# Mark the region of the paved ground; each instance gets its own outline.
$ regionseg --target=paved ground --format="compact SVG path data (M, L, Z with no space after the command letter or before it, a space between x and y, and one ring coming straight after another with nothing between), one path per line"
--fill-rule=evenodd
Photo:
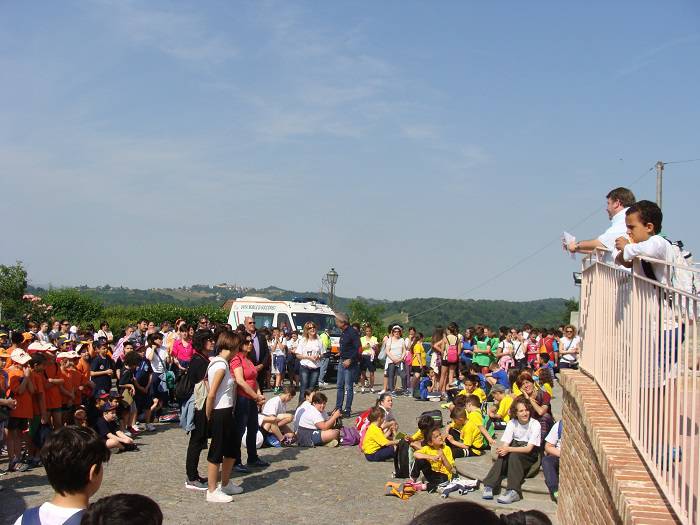
M272 463L267 469L246 475L237 475L234 479L243 485L245 493L236 497L232 504L206 504L204 493L184 490L184 459L188 438L178 426L160 425L156 432L139 438L140 452L113 455L105 470L104 482L96 497L122 492L146 494L156 500L163 510L166 523L187 523L237 520L241 523L306 523L311 519L334 523L372 523L378 521L371 514L394 517L390 522L400 524L407 523L413 515L443 501L438 495L419 493L406 502L382 495L384 483L391 480L393 463L378 464L367 462L356 447L304 449L263 449L259 455ZM24 473L0 476L0 524L11 523L26 507L40 504L52 495L42 468ZM541 473L535 478L525 482L523 501L510 506L504 506L494 502L489 506L499 513L532 508L537 508L549 514L554 521L556 508L547 496ZM435 408L438 403L421 403L408 398L398 398L395 404L395 411L402 430L414 432L416 418L422 411ZM466 458L459 460L458 468L462 474L479 478L485 475L492 462L488 456L479 458ZM374 400L373 394L357 394L354 406L356 410L366 409ZM555 389L554 411L557 420L560 413L562 391ZM452 495L450 499L464 498L482 503L479 491L465 496ZM206 474L206 453L202 453L200 472ZM335 390L326 390L330 399L335 400ZM6 459L2 459L0 468L6 469Z

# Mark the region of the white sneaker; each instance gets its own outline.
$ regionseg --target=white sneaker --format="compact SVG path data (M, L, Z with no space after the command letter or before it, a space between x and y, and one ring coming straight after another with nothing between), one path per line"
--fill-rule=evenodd
M239 485L234 484L232 480L229 480L228 484L224 486L219 485L221 492L225 494L230 496L240 494L244 492L244 489Z
M216 503L228 503L233 501L233 497L222 492L221 487L216 487L215 491L211 492L207 489L206 496L206 501Z
M134 423L134 424L131 428L137 432L142 432L144 429L140 427L138 423Z
M148 423L150 424L146 424L146 430L151 432L156 430L156 426L154 424Z

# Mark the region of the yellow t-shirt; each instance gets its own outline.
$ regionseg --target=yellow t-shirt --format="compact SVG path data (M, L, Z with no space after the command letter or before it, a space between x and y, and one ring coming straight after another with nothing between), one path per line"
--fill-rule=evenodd
M424 348L421 343L416 343L413 349L413 357L412 361L411 366L426 366L426 353Z
M510 419L509 411L514 399L511 395L507 395L498 403L496 412L500 417L502 421L507 423Z
M419 428L411 437L412 441L420 441L422 442L424 438L422 431Z
M483 434L479 431L479 426L483 425L483 419L480 411L473 411L468 413L467 420L461 431L461 439L464 444L470 447L471 451L476 455L481 455L482 451L480 449L484 448L485 443Z
M371 423L368 427L366 431L362 445L362 451L366 454L372 454L376 452L381 448L389 444L389 441L386 437L381 429L375 423Z
M548 383L544 383L543 382L542 387L546 393L548 393L550 396L551 398L552 394L552 386Z
M517 384L513 382L512 387L512 392L514 397L518 397L518 396L522 395L522 393Z
M482 404L486 401L486 395L484 391L484 390L479 387L477 387L471 394L467 393L466 389L462 389L458 394L459 395L476 395L479 399Z
M438 450L426 445L415 452L431 456L435 456L435 460L431 459L429 461L431 468L434 472L439 472L447 475L448 479L452 479L452 467L454 467L455 462L451 450L447 445L443 445L442 450L444 455L451 467L450 469L447 469L441 460L437 458Z

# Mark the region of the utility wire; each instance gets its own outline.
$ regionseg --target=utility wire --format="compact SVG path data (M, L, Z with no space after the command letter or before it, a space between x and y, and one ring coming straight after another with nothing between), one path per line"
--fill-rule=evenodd
M679 164L696 162L700 161L700 158L695 158L697 159L690 159L677 161L663 162L664 165L671 164Z
M561 238L558 237L551 240L534 251L518 260L506 268L483 281L477 285L458 295L455 299L451 299L413 315L409 314L409 318L415 318L438 309L452 301L465 296L479 289L497 279L521 264L538 255L547 248L556 243L561 242ZM598 207L593 211L575 224L568 227L567 230L574 230L589 220L600 212L605 207ZM628 185L633 186L656 168L652 166ZM693 161L674 161L665 164L688 162Z

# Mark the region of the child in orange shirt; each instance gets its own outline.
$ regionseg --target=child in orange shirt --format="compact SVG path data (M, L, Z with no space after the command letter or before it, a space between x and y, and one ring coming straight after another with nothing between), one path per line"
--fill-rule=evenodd
M16 400L17 404L10 412L7 425L8 435L8 455L10 460L9 467L9 472L25 471L29 468L27 464L20 462L22 432L28 428L29 422L33 415L32 395L34 391L34 385L31 377L32 373L29 364L31 357L24 350L17 348L12 352L11 357L12 364L8 370L8 386L9 396Z
M29 467L35 467L40 464L39 453L39 448L35 445L36 441L36 435L40 430L42 425L48 423L48 416L45 399L45 388L46 380L43 372L46 362L46 358L43 352L32 352L29 364L32 371L31 378L34 387L34 391L32 395L33 413L32 419L29 426L29 432L30 440L29 447L31 455L29 462Z
M71 352L59 352L56 357L60 360L60 376L63 380L63 384L60 386L61 396L61 408L63 424L72 424L72 415L74 408L76 392L79 386L76 381L77 377L72 369Z
M47 351L45 354L47 360L44 369L44 375L46 380L45 389L45 400L48 413L51 420L52 427L55 431L63 425L62 414L62 394L61 390L64 380L53 352Z

